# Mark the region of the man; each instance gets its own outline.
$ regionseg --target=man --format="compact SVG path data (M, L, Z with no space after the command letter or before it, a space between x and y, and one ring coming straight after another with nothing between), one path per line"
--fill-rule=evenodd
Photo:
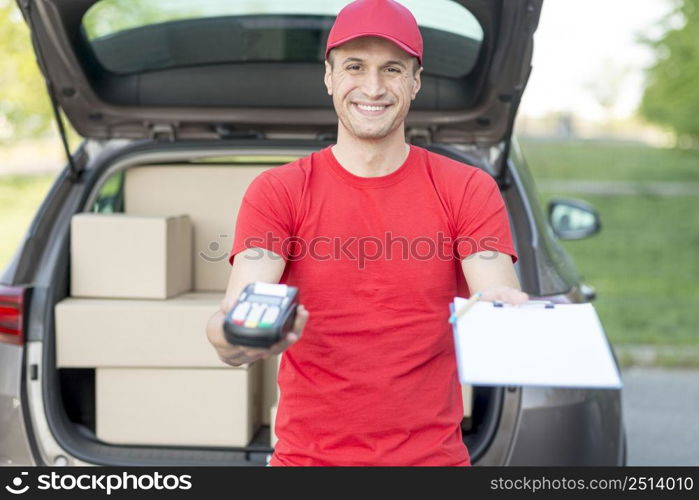
M471 465L459 426L463 413L448 308L453 295L481 291L483 300L501 300L516 304L529 299L521 290L512 264L516 259L503 200L493 179L483 171L405 143L404 120L420 88L422 38L411 12L393 0L357 0L340 11L328 38L324 80L339 119L336 145L257 176L247 191L239 213L230 258L233 267L222 309L210 320L206 334L223 361L236 366L284 351L278 377L280 396L275 427L278 440L270 465ZM252 281L282 282L299 287L301 302L293 334L268 350L227 345L222 332L222 320L244 286Z

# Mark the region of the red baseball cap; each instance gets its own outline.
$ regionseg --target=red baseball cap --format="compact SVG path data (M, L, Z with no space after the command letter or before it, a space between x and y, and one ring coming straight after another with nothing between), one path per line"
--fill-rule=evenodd
M418 58L420 65L422 64L423 40L416 21L411 12L404 6L393 0L355 0L344 7L338 14L329 34L325 54L326 59L331 49L356 38L367 36L377 36L393 42L409 54Z

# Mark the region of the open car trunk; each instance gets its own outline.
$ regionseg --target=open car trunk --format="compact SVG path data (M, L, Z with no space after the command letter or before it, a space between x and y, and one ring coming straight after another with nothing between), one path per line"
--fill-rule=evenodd
M157 0L34 0L19 3L31 29L40 65L55 103L63 110L75 129L85 138L146 138L164 135L181 139L262 136L269 138L283 134L315 134L319 137L336 132L337 118L323 84L325 43L335 15L347 1L305 2L266 0L251 3L209 0L195 4ZM422 135L435 142L505 143L509 140L516 111L530 73L534 34L543 0L405 0L417 19L424 41L424 68L421 89L406 120L409 135Z
M321 148L337 133L337 116L322 84L324 45L335 15L346 1L288 2L282 0L177 2L165 0L33 0L20 2L53 103L96 151L105 144L114 156L98 163L71 160L72 179L86 191L78 211L94 213L76 222L70 236L82 235L71 250L68 239L50 286L56 321L48 314L49 333L42 351L45 384L41 398L51 432L63 449L87 463L124 465L263 464L271 450L269 423L274 402L273 365L243 373L212 359L213 348L207 348L203 320L192 320L223 295L229 270L227 260L239 199L255 174ZM483 168L501 181L517 107L527 81L542 0L403 0L416 16L425 43L421 90L405 122L408 141L436 149L438 144L460 144L444 154ZM496 447L501 451L488 464L504 463L517 417L519 391L476 386L471 394L472 411L463 423L465 439L474 462ZM161 295L144 294L109 267L108 253L141 251L142 283L158 258L147 248L171 248L167 238L187 238L175 228L189 227L191 243L190 265L172 264L187 275L159 288ZM98 219L115 213L138 220L143 232L127 228L122 242ZM482 152L488 163L463 153L471 148ZM109 287L121 282L121 295L109 298ZM166 338L169 331L177 331L179 342ZM129 140L143 140L143 146L129 146ZM165 337L159 345L150 336ZM91 262L92 270L77 269ZM159 356L160 344L169 355Z
M255 145L230 151L212 142L210 150L188 150L181 145L158 144L158 152L131 154L91 168L86 180L83 210L99 221L117 217L149 218L187 215L192 225L191 287L168 298L110 298L89 296L73 297L75 268L58 269L65 288L55 290L56 327L46 343L45 366L52 382L47 386L45 408L55 437L67 451L86 463L117 465L263 465L273 450L271 426L276 399L276 359L269 359L242 375L241 369L218 363L205 335L205 316L214 313L223 294L230 269L227 259L238 205L249 182L260 172L321 148L324 144L302 147ZM487 451L495 434L505 402L506 388L477 387L464 390L466 414L462 423L464 438L474 463ZM169 307L164 317L175 317L174 323L155 321L145 326L144 307ZM127 237L109 251L120 253L137 244L143 260L156 249ZM157 357L145 334L159 338L176 337L171 345L162 345L164 355ZM199 297L210 310L191 313L191 303L184 299ZM77 244L93 245L91 241L77 238L74 224L71 253L78 254ZM479 160L451 150L450 154L477 166ZM107 290L113 285L106 279L96 285ZM108 267L109 255L94 256ZM213 355L202 362L204 351ZM84 265L73 260L73 267ZM232 426L240 428L231 435Z

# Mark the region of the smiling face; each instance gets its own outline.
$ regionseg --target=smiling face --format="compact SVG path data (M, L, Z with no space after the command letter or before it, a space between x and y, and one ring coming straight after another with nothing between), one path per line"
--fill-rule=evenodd
M415 59L392 42L379 37L360 37L334 48L331 52L332 65L326 60L325 83L329 94L333 96L333 103L339 119L339 137L343 132L360 139L371 140L379 140L391 135L404 133L404 121L410 106L420 88L420 75L422 68L414 71Z

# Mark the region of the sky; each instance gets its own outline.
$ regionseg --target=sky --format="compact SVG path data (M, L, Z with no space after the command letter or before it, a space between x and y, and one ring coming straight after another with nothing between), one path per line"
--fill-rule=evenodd
M659 21L672 10L671 0L544 0L539 26L535 35L532 73L521 103L520 114L536 117L552 112L569 111L590 120L628 117L636 109L642 94L645 68L653 61L652 52L637 40L640 35L656 39L663 33ZM608 103L605 107L600 102Z

